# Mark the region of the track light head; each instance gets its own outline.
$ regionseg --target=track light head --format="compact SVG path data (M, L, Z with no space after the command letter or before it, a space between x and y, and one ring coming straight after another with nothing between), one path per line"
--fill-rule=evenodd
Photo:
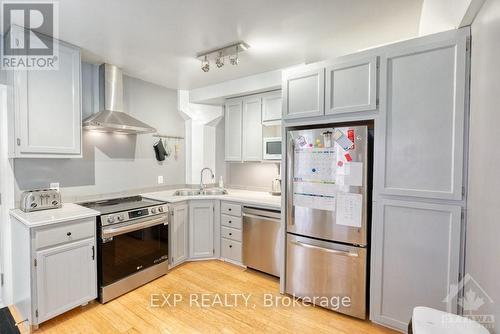
M218 55L216 59L216 65L219 69L220 68L224 66L224 58L222 50Z
M202 60L202 64L201 68L204 72L208 72L210 70L210 66L209 62L207 58L207 57L206 55L203 61Z

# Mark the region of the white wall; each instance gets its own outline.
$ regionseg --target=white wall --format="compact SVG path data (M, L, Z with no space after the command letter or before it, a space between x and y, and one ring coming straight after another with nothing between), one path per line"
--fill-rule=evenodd
M500 191L500 151L498 147L500 140L500 0L487 0L472 25L471 109L469 179L466 252L466 270L482 287L493 300L494 304L487 302L475 313L482 314L494 314L496 321L496 329L492 332L500 334Z

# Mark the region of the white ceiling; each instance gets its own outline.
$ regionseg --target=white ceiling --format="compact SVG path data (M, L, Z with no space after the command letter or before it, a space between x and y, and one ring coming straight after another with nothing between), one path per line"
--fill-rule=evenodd
M82 47L84 59L93 63L108 62L120 66L129 75L174 89L190 89L306 62L320 60L353 52L357 50L417 36L422 4L421 0L195 0L64 0L59 2L59 38ZM237 67L227 64L221 69L213 68L206 74L200 70L200 62L193 57L197 52L224 45L236 40L244 40L252 47L240 56L241 62Z

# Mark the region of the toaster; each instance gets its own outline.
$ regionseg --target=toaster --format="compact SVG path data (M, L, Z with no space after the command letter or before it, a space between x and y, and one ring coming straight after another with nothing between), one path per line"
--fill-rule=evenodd
M32 190L23 192L21 196L21 200L20 207L22 211L27 212L50 209L60 208L62 207L61 196L59 191L55 189L40 189L36 190Z

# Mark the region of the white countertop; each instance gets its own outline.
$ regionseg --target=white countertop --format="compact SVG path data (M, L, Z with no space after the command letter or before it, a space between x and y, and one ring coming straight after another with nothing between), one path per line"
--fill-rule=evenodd
M227 189L228 194L224 195L208 195L186 196L173 196L175 190L170 190L155 192L140 194L144 197L167 202L172 203L180 202L188 200L203 199L214 199L235 202L273 209L281 209L281 196L274 196L267 192L252 191L232 189Z
M19 209L13 209L10 211L10 215L29 227L36 227L58 223L67 221L98 216L100 212L72 203L64 203L62 208L37 211L28 213L24 212Z

